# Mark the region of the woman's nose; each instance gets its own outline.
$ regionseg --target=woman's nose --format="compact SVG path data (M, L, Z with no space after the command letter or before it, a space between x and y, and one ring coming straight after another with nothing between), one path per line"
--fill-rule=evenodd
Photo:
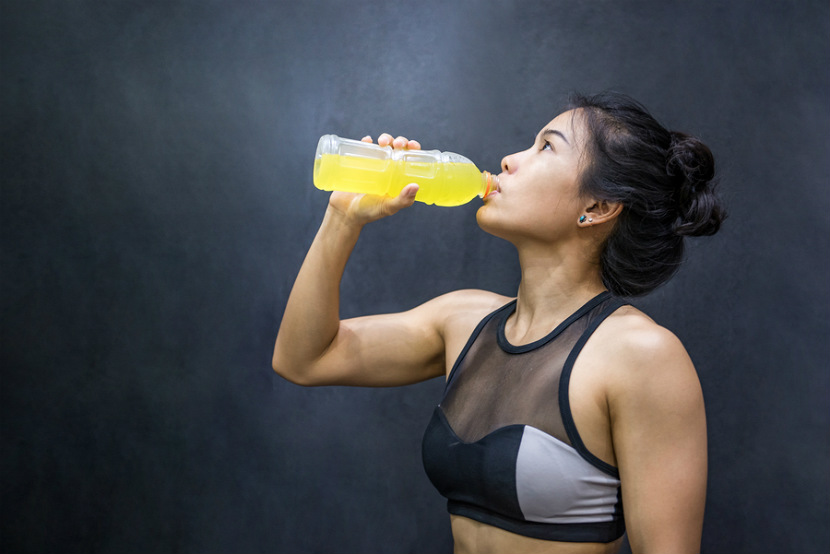
M506 156L502 159L501 164L502 171L507 173L511 173L515 171L517 166L517 162L515 153L510 155Z

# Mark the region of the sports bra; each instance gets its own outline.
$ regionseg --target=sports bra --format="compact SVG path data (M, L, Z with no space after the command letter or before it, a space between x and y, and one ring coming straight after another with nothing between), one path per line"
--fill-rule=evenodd
M505 322L515 310L515 300L485 317L475 329L450 372L442 400L435 409L422 439L423 466L431 482L446 499L449 512L531 538L572 542L612 542L625 532L618 470L590 453L582 443L570 412L568 386L575 358L598 325L624 303L606 291L591 299L544 338L522 346L511 345L505 335Z

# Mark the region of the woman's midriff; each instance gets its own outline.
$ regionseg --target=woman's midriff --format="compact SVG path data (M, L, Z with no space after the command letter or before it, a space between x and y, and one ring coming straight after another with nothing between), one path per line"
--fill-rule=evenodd
M618 552L622 542L622 537L611 543L581 543L550 541L526 537L461 516L451 515L451 521L455 554L614 554Z

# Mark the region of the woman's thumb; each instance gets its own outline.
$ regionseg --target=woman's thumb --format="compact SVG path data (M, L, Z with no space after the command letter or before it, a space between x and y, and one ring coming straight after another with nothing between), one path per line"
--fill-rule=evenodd
M389 215L393 214L402 209L411 206L415 201L415 197L419 189L417 184L412 183L405 186L401 191L398 196L388 201Z

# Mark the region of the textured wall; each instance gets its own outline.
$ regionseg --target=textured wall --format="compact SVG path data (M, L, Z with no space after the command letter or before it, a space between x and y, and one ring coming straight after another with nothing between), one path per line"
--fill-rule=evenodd
M328 200L309 184L314 146L324 132L356 137L388 131L418 138L426 147L463 152L483 168L496 169L502 155L526 148L572 90L622 89L644 102L668 126L700 135L716 153L732 215L719 236L691 241L687 264L673 281L638 304L683 339L698 368L707 400L710 436L710 484L703 544L705 553L820 552L830 544L828 482L828 195L830 5L825 1L422 1L411 3L288 1L84 1L4 0L0 16L2 124L2 467L0 548L5 552L451 552L451 539L444 504L421 470L419 438L442 388L438 380L400 389L299 388L270 372L271 347L288 292ZM520 278L513 250L476 228L473 205L445 210L421 205L366 229L343 280L343 316L404 309L451 289L476 286L511 295Z

